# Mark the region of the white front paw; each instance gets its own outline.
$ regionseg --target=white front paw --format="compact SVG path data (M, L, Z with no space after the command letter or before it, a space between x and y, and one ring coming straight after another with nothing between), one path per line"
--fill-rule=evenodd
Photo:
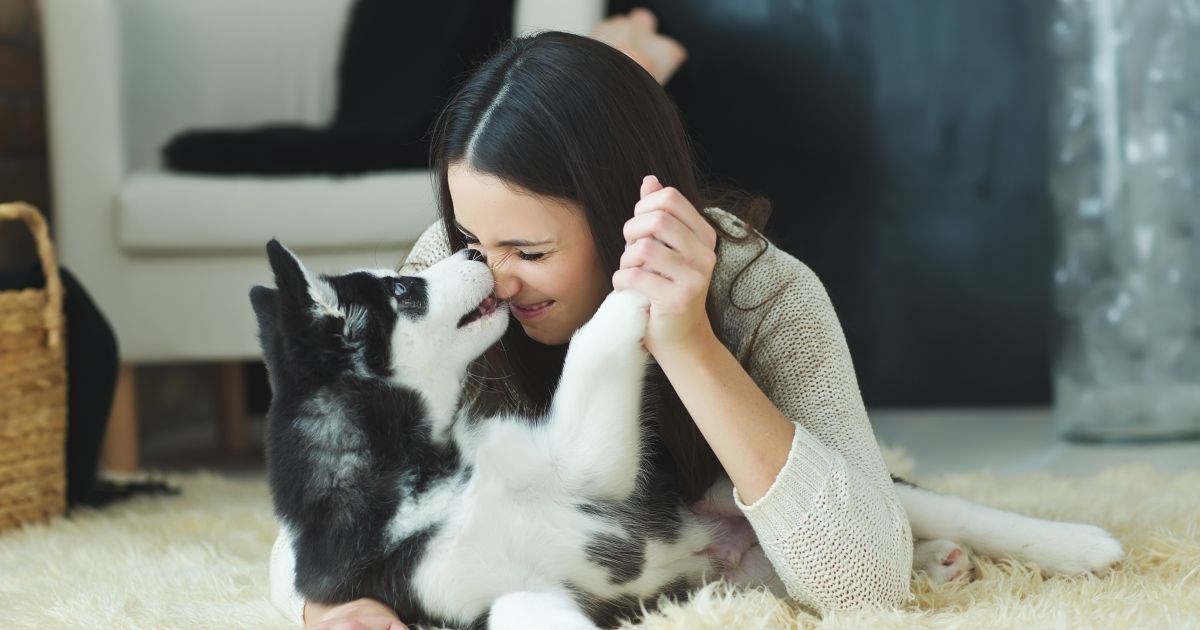
M583 342L597 346L596 350L602 352L606 349L619 351L629 349L643 350L642 345L649 316L650 300L639 292L631 290L618 290L609 294L590 321L577 334L577 338L573 343Z

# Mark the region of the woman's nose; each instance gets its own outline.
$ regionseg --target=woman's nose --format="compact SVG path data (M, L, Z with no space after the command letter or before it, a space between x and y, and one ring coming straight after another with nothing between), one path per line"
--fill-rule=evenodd
M494 293L499 300L508 300L518 292L520 287L520 283L518 279L512 275L503 273L493 268L493 274L495 286Z

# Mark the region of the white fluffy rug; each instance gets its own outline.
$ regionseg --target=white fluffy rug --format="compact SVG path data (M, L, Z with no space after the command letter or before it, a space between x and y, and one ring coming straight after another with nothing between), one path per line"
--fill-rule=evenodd
M931 488L951 492L986 504L1048 518L1094 523L1110 530L1125 544L1130 557L1108 577L1042 578L1030 567L982 561L975 581L932 587L922 579L913 580L915 599L901 610L853 612L816 619L763 592L732 592L711 584L684 606L669 604L639 625L646 628L978 628L982 627L1125 628L1200 628L1200 472L1165 477L1148 467L1124 467L1080 479L1031 475L1003 481L987 475L971 474L916 480ZM0 628L269 628L289 625L268 603L267 560L276 531L265 483L201 473L167 477L184 490L180 497L141 498L101 511L78 511L71 517L0 534ZM910 463L890 452L893 471L908 472Z

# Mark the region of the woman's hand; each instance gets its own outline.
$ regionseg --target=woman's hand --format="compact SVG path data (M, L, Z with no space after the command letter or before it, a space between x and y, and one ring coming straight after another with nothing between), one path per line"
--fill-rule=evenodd
M633 218L626 222L623 230L627 248L620 261L621 267L613 276L613 288L639 290L651 300L650 318L645 339L646 350L661 360L662 354L713 341L715 337L705 309L705 302L716 261L716 231L677 189L663 187L655 176L647 176L643 181L640 192L641 200L635 205Z
M307 601L304 610L304 619L306 627L317 628L321 630L407 630L407 626L402 622L391 608L379 601L367 597L331 607Z

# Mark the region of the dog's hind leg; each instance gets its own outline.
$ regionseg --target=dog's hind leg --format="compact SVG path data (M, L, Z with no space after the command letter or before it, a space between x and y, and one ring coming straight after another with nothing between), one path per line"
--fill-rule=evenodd
M648 316L649 301L635 291L615 291L607 297L591 320L576 332L570 343L561 378L545 428L554 465L570 491L598 498L622 500L635 489L641 452L641 395L647 355L642 345Z
M982 555L995 558L1011 556L1021 561L1034 563L1047 572L1072 574L1092 571L1101 572L1125 556L1121 544L1103 529L1091 525L1043 520L976 504L958 497L934 492L901 481L894 484L902 505L908 516L914 539L943 539L966 545Z

